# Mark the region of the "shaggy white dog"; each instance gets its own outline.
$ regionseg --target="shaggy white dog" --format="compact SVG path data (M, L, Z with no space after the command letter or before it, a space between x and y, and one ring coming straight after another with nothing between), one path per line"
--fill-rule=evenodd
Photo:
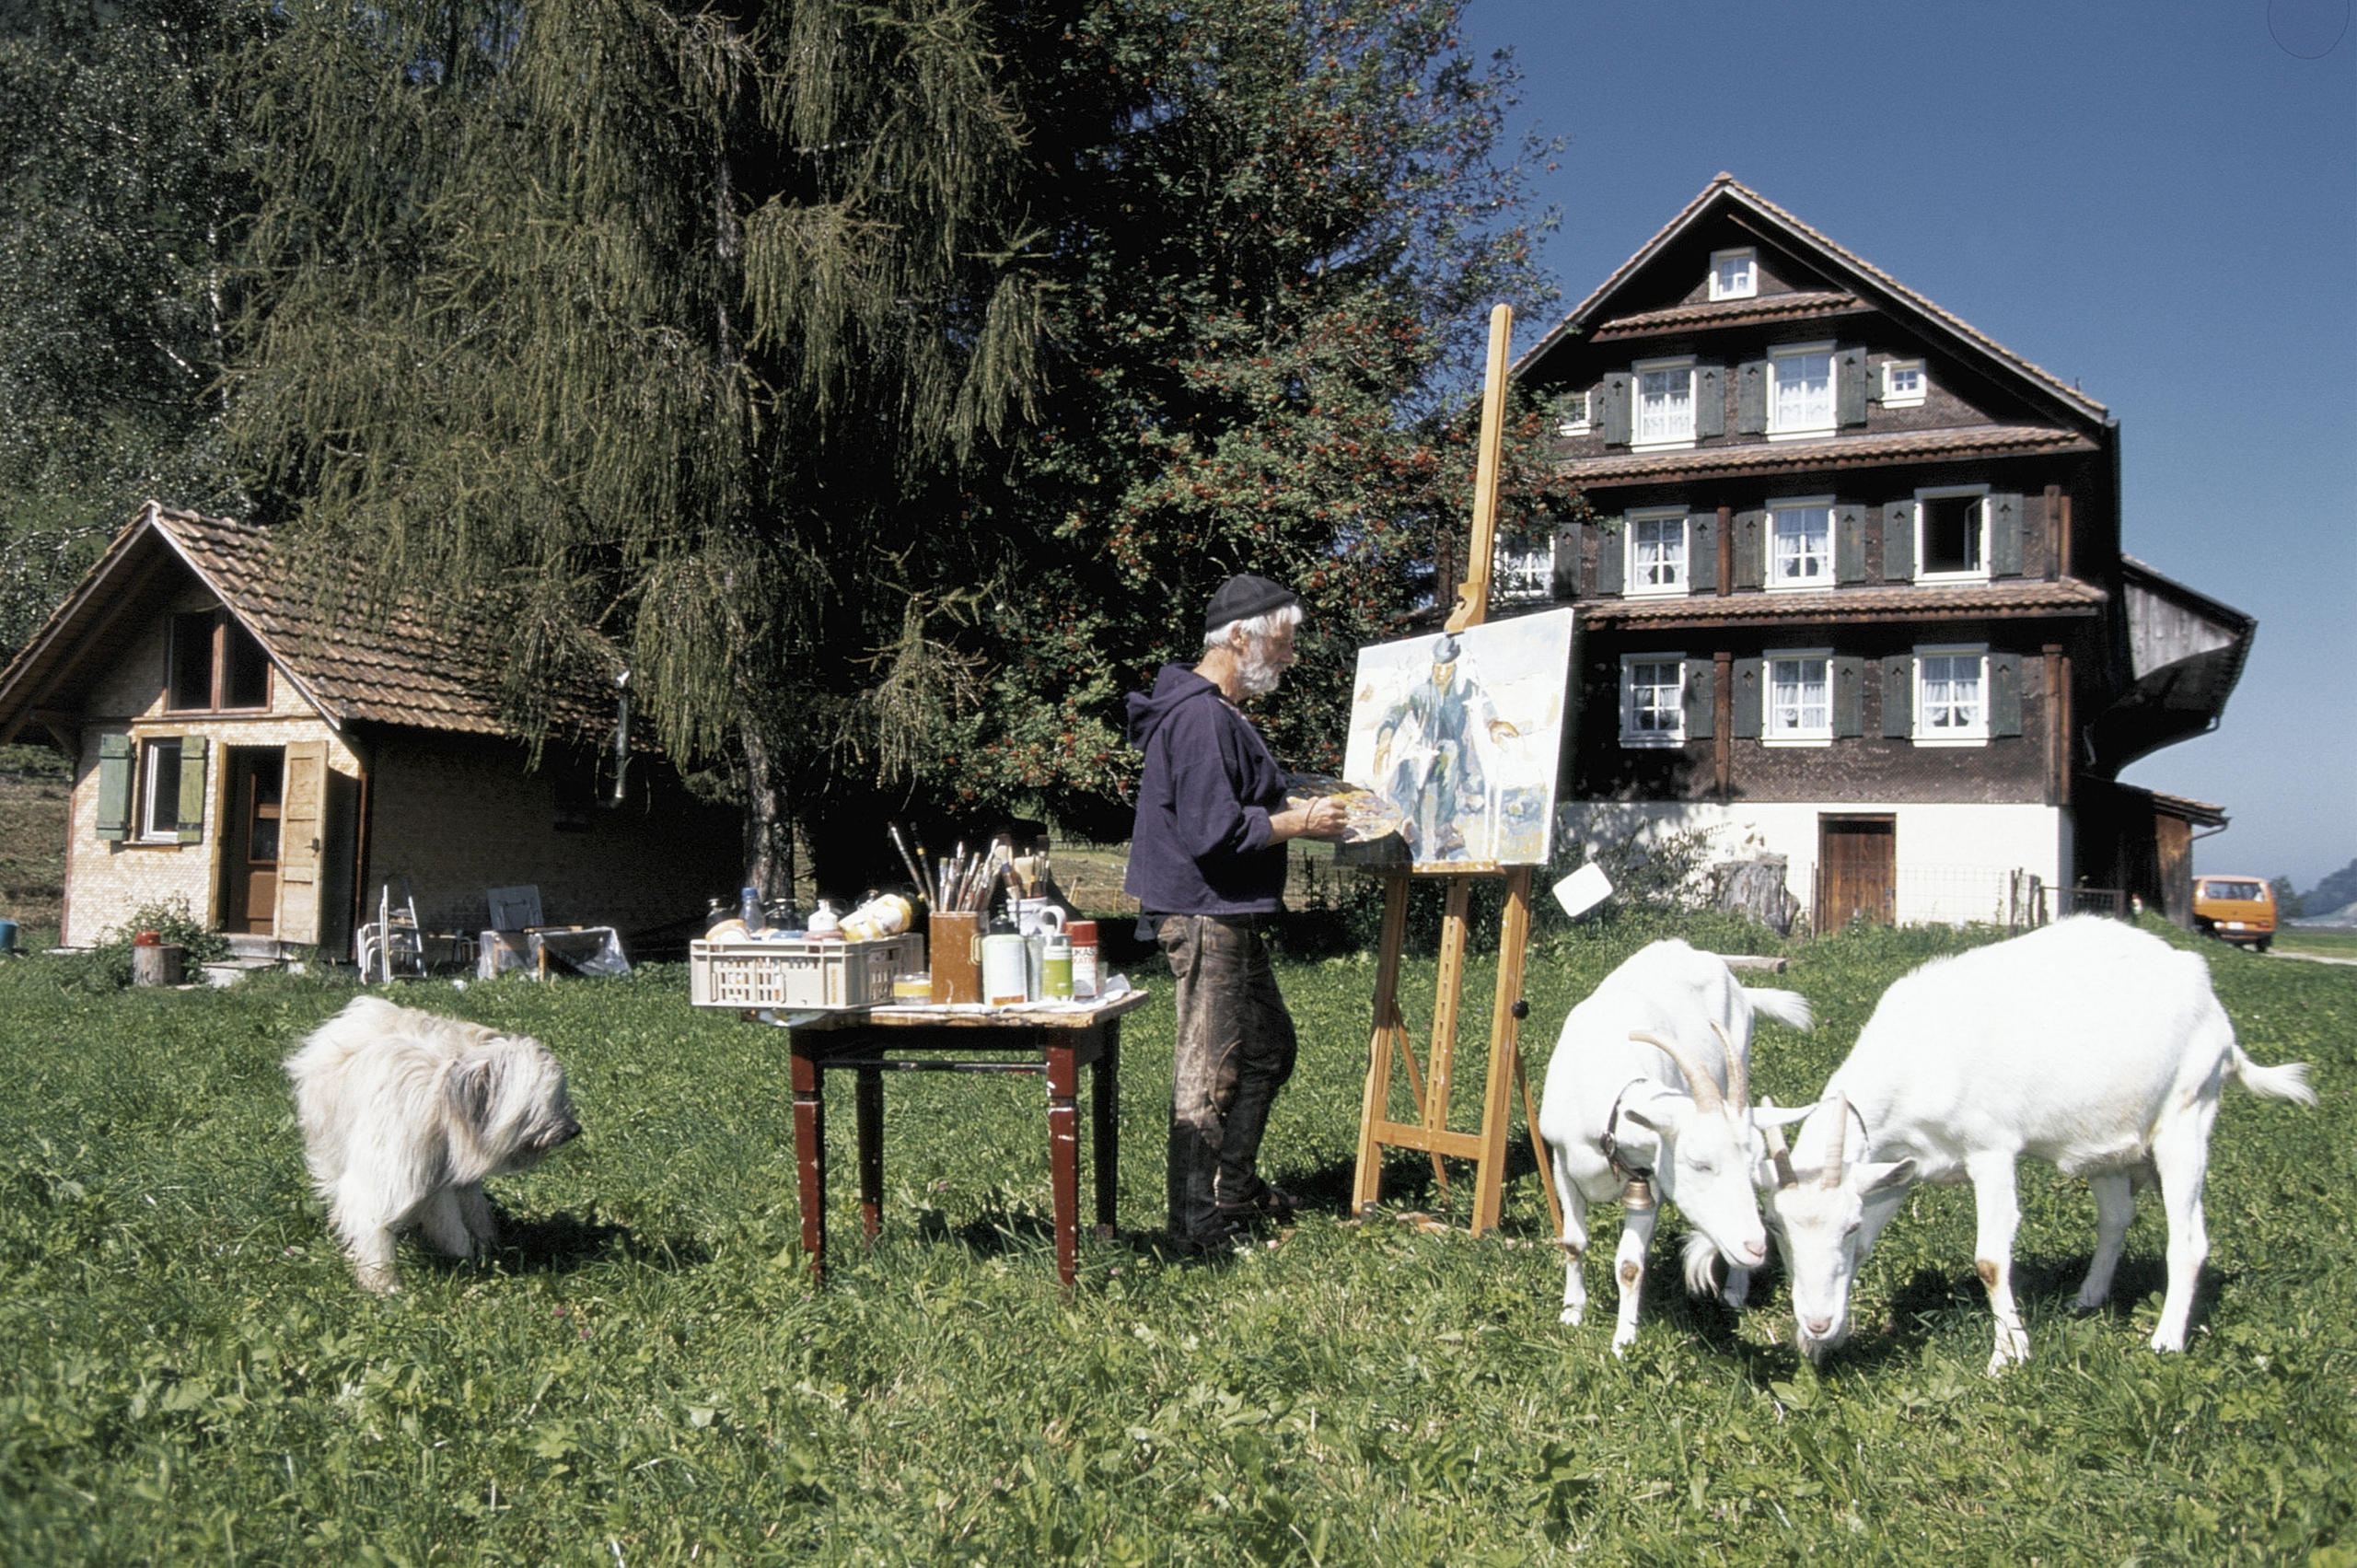
M496 1225L481 1183L493 1175L528 1168L581 1132L567 1097L564 1069L538 1040L363 996L315 1031L284 1064L293 1084L309 1171L364 1288L384 1294L397 1289L393 1234L414 1224L445 1253L463 1259L497 1243Z

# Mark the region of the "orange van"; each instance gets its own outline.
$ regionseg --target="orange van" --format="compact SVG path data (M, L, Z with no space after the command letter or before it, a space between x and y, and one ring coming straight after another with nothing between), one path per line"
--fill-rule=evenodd
M2195 877L2192 906L2194 928L2231 943L2247 944L2258 952L2267 952L2276 930L2276 910L2271 889L2264 878L2246 876L2207 875Z

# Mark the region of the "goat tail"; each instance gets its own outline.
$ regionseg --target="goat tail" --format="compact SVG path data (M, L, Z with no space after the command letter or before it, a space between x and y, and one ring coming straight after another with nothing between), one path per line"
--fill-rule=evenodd
M1797 992L1761 988L1745 988L1745 993L1756 1014L1763 1014L1799 1031L1807 1032L1813 1028L1814 1021L1813 1010L1807 998Z
M2289 1100L2305 1105L2316 1105L2317 1097L2308 1081L2309 1063L2292 1063L2271 1067L2259 1065L2235 1045L2228 1072L2247 1089L2260 1096Z
M1689 1231L1684 1239L1682 1252L1682 1265L1686 1285L1689 1295L1699 1298L1707 1298L1716 1294L1718 1289L1715 1267L1721 1258L1712 1241L1700 1231Z

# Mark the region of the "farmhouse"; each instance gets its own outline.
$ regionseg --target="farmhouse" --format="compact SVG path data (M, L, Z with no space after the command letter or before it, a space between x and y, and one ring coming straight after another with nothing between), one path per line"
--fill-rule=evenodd
M1787 889L1822 930L1851 922L2005 920L2036 883L2050 911L2078 887L2126 889L2189 918L2190 833L2224 821L2219 808L2119 784L2127 763L2215 725L2241 669L2256 622L2122 553L2119 424L2101 404L1964 322L1724 174L1519 360L1514 374L1549 412L1552 460L1586 505L1517 561L1527 602L1574 602L1582 632L1574 682L1584 715L1566 751L1562 795L1574 833L1709 830L1723 857L1757 850L1785 857Z
M89 945L142 906L179 898L206 925L278 947L346 957L387 882L413 890L424 929L471 933L488 924L488 888L535 885L548 920L612 925L630 936L689 919L737 883L741 838L735 812L691 798L674 774L644 755L633 760L617 799L610 741L617 719L610 688L586 677L579 691L551 694L555 734L538 761L504 720L493 690L493 628L454 633L409 612L325 620L264 527L168 509L151 501L0 676L0 740L49 740L74 759L62 941Z

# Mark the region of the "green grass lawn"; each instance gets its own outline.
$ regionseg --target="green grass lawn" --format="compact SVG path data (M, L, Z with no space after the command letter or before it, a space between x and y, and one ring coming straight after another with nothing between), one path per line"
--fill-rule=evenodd
M1324 1205L1281 1245L1205 1266L1158 1258L1170 1014L1159 999L1126 1028L1120 1240L1086 1246L1078 1292L1055 1286L1038 1080L897 1074L887 1086L887 1225L873 1255L859 1252L848 1135L831 1173L840 1264L814 1291L800 1254L781 1036L690 1007L677 970L619 981L410 986L401 999L540 1035L569 1063L586 1136L531 1174L493 1184L515 1245L486 1266L453 1266L405 1244L401 1296L356 1293L306 1185L279 1060L347 994L321 982L273 978L225 992L84 993L44 959L0 965L0 1028L11 1069L0 1121L0 1549L7 1562L1506 1563L1510 1562L2351 1563L2357 1561L2357 972L2200 946L2248 1051L2263 1061L2310 1060L2323 1104L2305 1109L2229 1090L2212 1145L2210 1262L2189 1353L2162 1359L2144 1349L2161 1287L2162 1225L2148 1197L2110 1310L2082 1320L2067 1307L2094 1241L2085 1186L2026 1166L2017 1279L2037 1359L1997 1381L1982 1376L1991 1329L1972 1270L1969 1190L1920 1190L1863 1272L1855 1339L1819 1376L1791 1352L1789 1309L1774 1272L1741 1316L1666 1289L1681 1223L1665 1216L1643 1331L1625 1364L1609 1356L1611 1284L1595 1259L1588 1325L1558 1325L1562 1273L1532 1176L1513 1182L1504 1231L1478 1242L1378 1220L1345 1225L1373 965L1351 957L1283 965L1306 1049L1270 1132L1268 1173ZM1788 975L1825 1019L1815 1037L1763 1027L1753 1082L1785 1101L1813 1093L1891 979L1968 936L1871 931L1794 947ZM1536 1077L1567 1007L1643 938L1628 926L1533 949L1527 1040ZM1398 1158L1386 1194L1399 1206L1439 1207L1428 1167ZM1459 1056L1460 1103L1478 1102L1480 1051Z
M2357 930L2340 928L2306 928L2280 924L2272 945L2279 951L2351 959L2357 959Z

